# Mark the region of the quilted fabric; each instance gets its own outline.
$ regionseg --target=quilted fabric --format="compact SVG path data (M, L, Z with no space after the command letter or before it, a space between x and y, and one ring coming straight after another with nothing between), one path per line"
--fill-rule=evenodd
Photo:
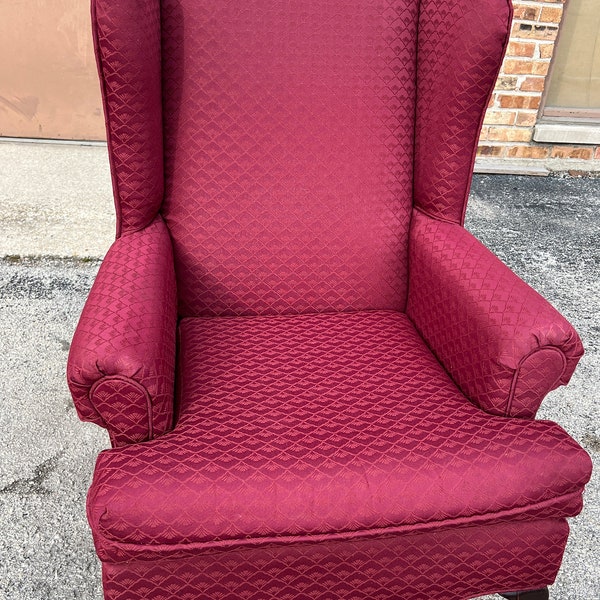
M156 0L92 0L92 23L107 129L107 137L117 216L117 236L143 228L152 222L160 207L163 197L163 174L160 21L160 2Z
M493 414L533 418L546 392L568 382L583 352L581 340L570 324L544 299L520 279L486 248L461 226L432 219L416 211L412 221L410 249L410 290L407 313L443 365L466 395L481 408Z
M68 382L80 418L107 427L115 446L149 439L166 431L172 426L175 363L176 293L171 242L164 222L158 217L147 229L119 238L110 249L100 269L79 321L70 350L67 371Z
M478 139L485 112L502 60L509 36L512 8L510 0L421 0L418 43L418 80L415 147L414 205L424 212L439 219L463 223Z
M185 319L180 326L181 352L180 412L176 428L170 434L139 446L106 451L99 456L88 508L100 556L106 561L138 556L151 547L162 556L187 549L302 540L304 536L331 536L364 535L368 532L402 533L425 528L523 518L573 515L581 509L581 491L590 474L589 457L557 424L488 416L466 400L431 354L404 314L373 311L358 313L289 316Z
M125 563L103 563L103 576L106 600L354 600L461 600L488 593L542 587L553 582L560 563L569 528L563 519L538 521L460 528L401 536L389 536L376 539L356 539L278 546L270 545L249 551L216 552L175 560L138 561Z
M406 298L407 233L412 199L413 125L414 120L417 4L416 0L386 0L377 2L308 0L287 2L204 0L164 0L162 4L163 66L166 190L163 212L174 240L181 315L190 316L273 314L385 308L404 309Z

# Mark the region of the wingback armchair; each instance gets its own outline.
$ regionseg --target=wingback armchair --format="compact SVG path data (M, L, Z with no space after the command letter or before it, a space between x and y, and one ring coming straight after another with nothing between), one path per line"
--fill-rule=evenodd
M479 131L507 41L512 12L507 0L245 0L93 0L93 25L105 113L117 217L117 238L103 262L75 332L67 376L79 416L107 428L113 447L100 453L88 498L88 516L103 571L104 594L108 600L451 599L498 592L513 598L545 598L560 565L568 533L567 518L578 514L591 467L588 455L555 423L533 419L546 392L568 381L583 350L577 334L562 316L462 228Z

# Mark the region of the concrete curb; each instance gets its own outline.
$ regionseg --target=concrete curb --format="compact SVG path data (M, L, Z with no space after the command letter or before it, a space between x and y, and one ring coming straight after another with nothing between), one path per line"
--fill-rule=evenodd
M34 255L85 257L102 258L115 237L115 222L111 184L106 145L92 146L54 144L0 143L0 200L3 210L0 216L0 256L13 255L25 256Z

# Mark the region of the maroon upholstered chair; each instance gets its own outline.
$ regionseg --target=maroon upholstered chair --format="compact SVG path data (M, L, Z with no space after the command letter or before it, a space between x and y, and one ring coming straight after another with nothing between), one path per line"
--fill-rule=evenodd
M93 22L104 101L118 223L117 239L105 258L74 337L67 375L80 417L108 428L113 448L100 453L88 499L88 514L102 568L106 599L449 599L512 591L512 597L543 598L559 567L568 533L566 518L578 514L590 472L589 457L556 423L533 420L544 394L569 379L584 349L569 323L462 228L479 129L508 38L511 10L507 0L246 0L94 0Z

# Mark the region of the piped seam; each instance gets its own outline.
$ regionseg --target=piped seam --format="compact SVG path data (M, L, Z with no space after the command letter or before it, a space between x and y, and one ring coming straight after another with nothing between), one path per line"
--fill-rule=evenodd
M542 351L549 350L555 351L560 355L562 363L562 368L557 378L553 382L549 389L550 390L554 389L565 373L567 366L567 359L563 351L558 347L550 345L543 345L535 348L521 358L513 375L508 397L504 416L510 416L518 382L521 374L521 370L529 358Z
M576 511L563 511L565 517L580 513L582 493L581 489L524 506L461 517L392 526L324 533L302 534L288 534L227 539L221 540L172 544L164 543L154 545L119 541L109 536L99 522L95 537L102 540L119 549L133 551L167 552L171 553L209 550L207 551L233 548L239 550L258 547L270 544L285 545L292 543L312 543L324 541L334 541L361 538L365 539L390 535L420 533L448 527L467 526L492 524L504 518L527 518L527 512L547 508L564 501L579 500ZM108 512L106 506L102 512L101 517L107 516ZM533 516L533 518L549 518ZM88 511L88 517L92 514Z
M102 420L106 429L110 429L93 399L95 391L99 385L108 381L120 381L134 387L141 393L144 398L146 403L147 423L148 439L153 439L153 428L152 407L152 403L150 395L147 389L139 382L129 377L116 374L118 375L104 375L93 383L90 387L88 393L88 400L91 405L98 414Z

